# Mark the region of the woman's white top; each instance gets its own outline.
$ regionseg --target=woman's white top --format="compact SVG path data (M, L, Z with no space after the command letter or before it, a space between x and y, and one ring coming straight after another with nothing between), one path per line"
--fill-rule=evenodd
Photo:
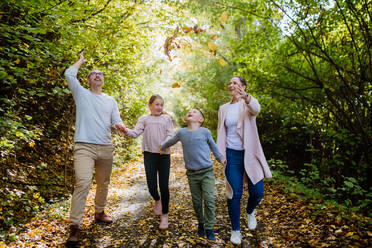
M238 150L244 150L242 141L236 130L237 128L238 121L239 115L239 107L240 103L238 101L237 103L231 104L229 105L227 110L226 113L225 121L225 125L227 132L226 147L231 149Z

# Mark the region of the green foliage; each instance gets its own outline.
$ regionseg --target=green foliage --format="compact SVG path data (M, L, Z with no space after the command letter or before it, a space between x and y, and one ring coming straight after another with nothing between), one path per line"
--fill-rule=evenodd
M145 64L142 58L147 52L154 35L149 29L141 29L141 23L145 23L148 18L157 18L159 9L144 1L37 1L8 0L0 2L0 78L1 84L0 113L0 186L4 189L0 194L0 208L3 214L0 218L0 231L5 239L7 231L16 224L22 222L42 208L45 202L49 203L71 193L73 181L72 158L74 119L74 101L65 83L63 74L66 68L77 60L78 53L84 48L87 62L81 69L78 76L82 85L86 86L86 78L88 71L94 67L103 70L105 77L104 92L117 100L123 120L130 125L143 113L149 93L140 83L144 77L144 72L150 73L154 68ZM120 155L127 159L137 155L136 142L131 139L118 144L122 146Z
M275 159L271 167L292 178L304 187L315 188L310 195L318 192L347 206L366 213L370 210L372 185L369 179L372 161L371 92L372 73L370 39L370 3L366 1L329 1L325 0L303 1L275 0L255 1L236 0L190 1L123 1L115 0L73 1L5 0L0 3L0 185L4 190L0 192L0 208L3 214L0 218L2 239L13 225L38 211L39 206L69 194L72 188L72 157L74 125L74 101L65 84L63 74L66 68L75 61L82 48L88 61L78 73L82 85L92 67L101 69L105 76L104 92L116 98L124 122L130 127L134 126L139 116L146 112L146 104L151 93L159 93L165 97L167 110L173 111L179 124L183 125L181 119L191 107L199 107L206 116L205 124L215 135L218 107L231 99L225 87L232 76L240 74L248 80L247 91L259 100L261 109L257 122L261 140L267 158ZM114 141L117 145L115 163L118 167L125 159L136 159L138 141L114 135ZM174 35L176 27L181 28L172 43L166 46L173 60L159 54L164 46L159 40ZM181 88L170 88L176 82Z
M371 171L372 158L371 95L372 68L371 64L369 3L354 1L272 1L222 1L189 1L185 5L195 13L202 16L206 27L218 27L221 23L220 16L222 12L228 13L228 20L224 25L225 29L217 31L217 56L221 55L234 65L227 74L244 76L248 82L247 91L257 97L261 105L261 112L256 120L266 157L283 160L289 168L285 173L296 177L308 186L318 187L331 198L347 204L351 202L366 214L370 207L370 199L367 193L372 186L368 176ZM188 68L181 78L189 83L193 77L199 79L190 87L186 83L182 94L189 97L178 99L180 109L182 104L208 106L209 96L214 93L217 103L206 108L212 115L214 122L205 124L211 129L215 129L217 106L228 99L227 92L223 90L211 75L226 79L219 73L214 74L215 68L199 56L199 61L188 59L195 68ZM344 178L354 178L358 184L348 180Z

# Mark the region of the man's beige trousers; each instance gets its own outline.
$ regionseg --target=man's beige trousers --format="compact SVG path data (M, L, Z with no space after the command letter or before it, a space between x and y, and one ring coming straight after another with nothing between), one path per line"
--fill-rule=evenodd
M70 220L72 224L76 224L81 227L87 198L91 184L94 168L95 170L95 178L97 186L96 188L95 203L95 212L102 212L104 209L108 192L108 186L109 186L113 160L113 153L114 149L112 145L101 145L86 143L75 143L74 152L74 168L76 181L71 204Z

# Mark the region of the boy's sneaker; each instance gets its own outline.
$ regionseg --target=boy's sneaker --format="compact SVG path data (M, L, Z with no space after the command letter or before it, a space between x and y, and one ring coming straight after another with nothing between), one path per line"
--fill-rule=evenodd
M216 237L215 237L213 229L206 229L205 232L206 232L207 240L210 241L216 241Z
M242 244L241 243L241 235L240 231L233 231L231 232L231 236L230 240L233 244L238 245Z
M204 236L205 234L204 223L198 223L198 235L200 236Z
M254 230L256 228L257 224L257 222L255 216L255 214L254 210L251 214L247 214L248 219L247 224L248 224L248 228L251 230Z

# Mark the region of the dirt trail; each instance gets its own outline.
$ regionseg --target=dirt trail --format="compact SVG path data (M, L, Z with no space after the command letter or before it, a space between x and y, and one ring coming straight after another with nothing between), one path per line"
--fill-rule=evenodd
M94 186L89 195L85 214L83 231L79 247L234 247L229 241L230 235L230 223L227 210L222 166L217 163L214 164L216 179L216 195L215 232L218 239L217 243L210 243L196 235L197 223L192 206L191 198L182 156L182 147L178 144L172 149L170 183L170 196L169 229L165 231L158 231L159 217L152 214L152 200L147 190L145 175L142 162L129 163L113 173L110 188L107 207L107 211L114 219L114 223L107 225L98 224L93 222L94 205ZM274 179L265 181L265 195L263 200L256 211L258 223L257 229L253 231L248 230L246 222L245 206L242 204L241 232L243 236L243 242L242 247L372 247L370 230L361 228L358 224L338 217L338 213L330 211L315 211L308 208L307 203L298 201L295 195L284 192L284 186ZM27 231L18 235L22 237L16 242L7 245L11 247L62 247L67 236L68 224L66 218L53 218L53 211L58 215L58 208L47 214L42 214L26 225ZM242 203L246 204L248 195L245 187ZM58 206L65 211L70 206Z

